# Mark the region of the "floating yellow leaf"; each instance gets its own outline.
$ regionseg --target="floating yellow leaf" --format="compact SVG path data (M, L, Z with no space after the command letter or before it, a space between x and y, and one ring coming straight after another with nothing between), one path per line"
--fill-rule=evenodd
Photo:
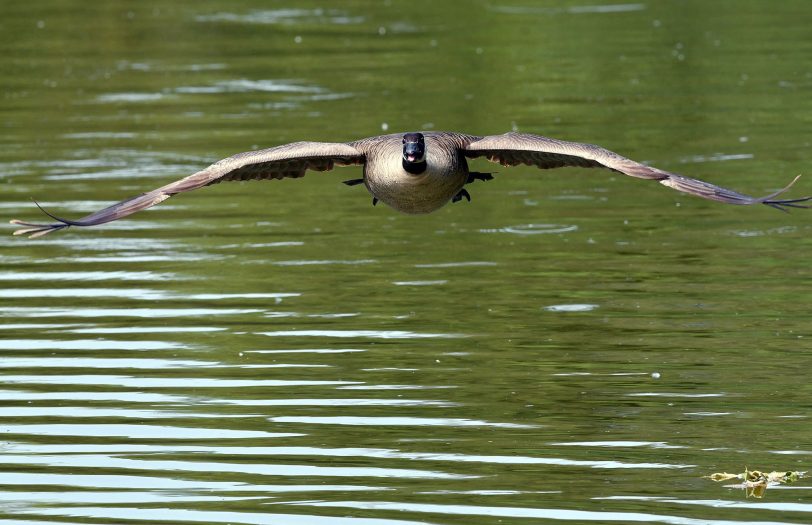
M746 493L746 497L750 497L761 498L768 487L780 484L794 482L803 477L806 473L802 471L772 471L767 473L757 470L750 470L746 467L744 473L738 474L733 474L725 472L711 474L703 477L718 482L734 479L741 480L741 484L731 486L734 487L744 488Z
M721 481L725 481L731 479L741 479L742 474L718 473L714 473L707 476L703 476L703 478L710 479L717 482Z

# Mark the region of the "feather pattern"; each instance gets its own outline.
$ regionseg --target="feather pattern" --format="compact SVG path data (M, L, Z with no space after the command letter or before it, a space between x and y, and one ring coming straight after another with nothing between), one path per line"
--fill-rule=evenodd
M657 180L662 184L682 192L707 199L730 204L745 205L762 203L781 209L782 206L801 207L798 203L809 200L808 198L774 201L773 199L788 189L797 181L798 177L782 190L763 197L754 197L709 183L644 165L601 147L590 144L564 141L531 134L509 132L502 135L487 136L469 143L465 149L465 155L472 158L483 157L506 166L525 164L545 169L569 166L595 168L606 168L632 177Z
M490 180L490 174L469 173L466 158L484 158L505 166L528 165L544 169L567 167L604 168L633 177L653 180L681 192L724 203L741 205L764 204L784 211L788 208L806 208L805 202L812 200L812 196L793 199L775 199L797 181L798 177L783 189L763 197L753 197L713 184L644 165L601 147L590 144L571 142L531 134L514 132L483 137L451 132L427 132L415 134L425 137L425 167L421 164L420 171L403 169L402 133L371 137L347 143L297 142L262 150L239 153L219 161L197 173L135 197L128 199L76 220L62 219L41 208L44 213L57 222L49 224L32 223L16 220L10 222L25 227L15 231L15 235L26 234L37 237L72 226L93 226L113 221L158 204L176 194L227 181L266 180L302 177L308 171L327 171L336 166L364 165L363 182L373 198L373 203L379 200L400 211L407 213L430 213L449 202L471 197L462 187L473 180Z
M151 191L118 203L76 220L63 219L44 211L49 216L59 222L52 224L37 224L14 220L10 222L27 227L13 232L17 235L28 234L32 237L37 237L71 226L93 226L113 221L153 206L176 194L225 181L235 181L295 178L303 176L306 170L325 171L336 165L343 166L364 163L364 155L348 144L342 143L298 142L257 151L243 152L221 160L199 172Z

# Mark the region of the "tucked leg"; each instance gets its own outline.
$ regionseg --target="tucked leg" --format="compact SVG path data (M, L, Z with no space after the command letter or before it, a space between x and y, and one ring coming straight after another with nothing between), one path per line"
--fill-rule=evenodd
M376 206L379 200L377 197L373 197L372 201L372 205L375 206Z
M469 193L465 189L461 189L452 199L452 203L458 202L459 201L463 199L461 198L466 198L469 203L471 201L471 197Z
M469 172L468 177L466 184L470 184L476 180L485 181L489 181L493 179L492 173L474 172Z

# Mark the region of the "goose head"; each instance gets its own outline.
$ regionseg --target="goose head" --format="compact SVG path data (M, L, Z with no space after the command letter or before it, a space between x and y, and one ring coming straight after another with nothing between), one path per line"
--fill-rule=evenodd
M421 133L414 132L405 134L402 141L403 145L403 166L406 171L413 174L418 174L423 172L426 168L426 151L424 137Z

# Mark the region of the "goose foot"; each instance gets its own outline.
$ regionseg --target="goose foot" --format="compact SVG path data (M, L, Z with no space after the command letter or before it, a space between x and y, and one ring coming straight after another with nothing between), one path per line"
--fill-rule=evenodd
M469 203L471 201L471 197L469 193L465 189L461 189L452 199L452 203L455 203L461 200L463 199L461 198L466 198Z
M492 173L475 172L469 172L466 184L469 184L477 180L484 181L489 181L494 178Z
M353 186L364 183L364 181L363 177L359 179L354 179L342 181L345 184L349 186Z

